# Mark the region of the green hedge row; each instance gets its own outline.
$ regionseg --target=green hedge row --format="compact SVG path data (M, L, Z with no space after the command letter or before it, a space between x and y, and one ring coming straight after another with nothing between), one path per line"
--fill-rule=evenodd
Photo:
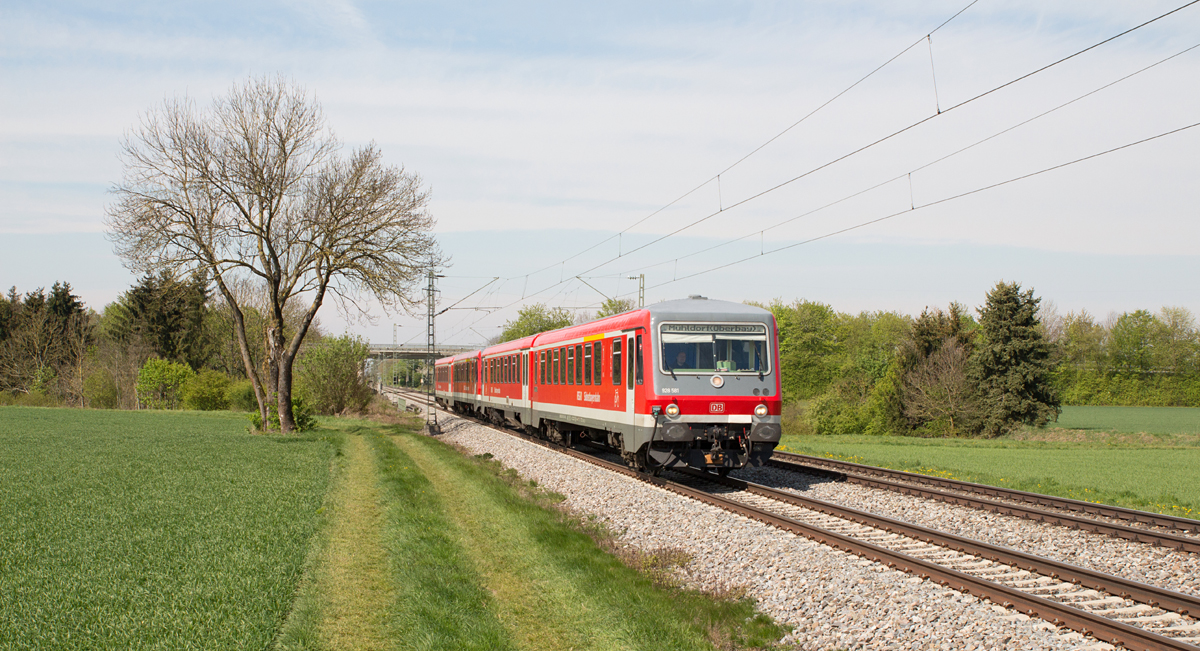
M1063 405L1080 406L1177 406L1200 407L1200 375L1136 374L1107 374L1091 371L1066 368L1060 368L1055 374L1054 382L1059 391Z

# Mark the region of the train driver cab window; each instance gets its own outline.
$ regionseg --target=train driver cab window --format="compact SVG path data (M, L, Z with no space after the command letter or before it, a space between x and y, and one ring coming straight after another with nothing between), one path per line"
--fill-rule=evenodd
M611 345L612 349L612 364L611 373L612 383L615 387L621 385L621 378L623 374L623 369L621 356L622 342L622 338L613 338Z
M766 343L767 337L766 325L761 324L665 323L660 326L661 347L660 366L663 373L687 372L696 373L764 373L768 372Z

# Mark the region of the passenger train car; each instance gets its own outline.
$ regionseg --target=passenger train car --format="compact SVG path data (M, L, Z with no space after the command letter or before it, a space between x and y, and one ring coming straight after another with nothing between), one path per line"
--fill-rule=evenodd
M682 465L720 472L766 462L781 437L781 401L776 322L770 312L753 306L695 297L667 302L435 361L435 393L438 404L458 412L488 418L567 445L584 438L616 447L630 466L650 472Z

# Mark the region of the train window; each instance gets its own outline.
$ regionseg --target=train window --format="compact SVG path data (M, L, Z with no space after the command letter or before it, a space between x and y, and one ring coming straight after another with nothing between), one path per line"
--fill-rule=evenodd
M639 333L636 337L636 347L634 355L635 375L635 380L638 385L642 385L644 381L643 376L643 335Z
M545 350L541 352L537 353L536 361L535 363L538 368L538 379L537 384L541 385L546 383L546 357Z
M593 353L591 344L584 344L584 361L583 374L584 380L583 384L587 385L591 385L592 376L592 359Z
M622 338L618 337L613 339L611 344L612 352L612 367L611 372L612 384L615 386L620 386L623 373L622 358L621 352L622 348Z
M575 374L576 356L574 347L567 347L567 384L575 384Z
M767 361L767 328L760 324L669 324L660 325L661 346L660 363L662 373L681 372L705 373L718 372L766 373L770 371Z
M627 386L632 388L634 384L634 368L635 346L635 339L631 336L628 340L628 344L625 356L627 360L626 364L627 368Z
M582 364L581 364L583 353L583 346L581 344L575 346L576 363L575 376L575 382L580 385L583 383L582 370Z
M593 384L599 386L602 382L603 358L603 341L597 341L593 343L593 356L594 360L593 371Z

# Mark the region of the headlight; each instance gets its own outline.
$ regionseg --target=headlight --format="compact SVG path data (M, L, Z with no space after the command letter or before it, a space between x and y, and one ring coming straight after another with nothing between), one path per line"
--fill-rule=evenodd
M754 412L755 416L762 418L768 416L768 409L765 404L761 404L755 407Z
M678 405L673 403L666 406L666 414L670 417L675 417L679 415L680 409Z

